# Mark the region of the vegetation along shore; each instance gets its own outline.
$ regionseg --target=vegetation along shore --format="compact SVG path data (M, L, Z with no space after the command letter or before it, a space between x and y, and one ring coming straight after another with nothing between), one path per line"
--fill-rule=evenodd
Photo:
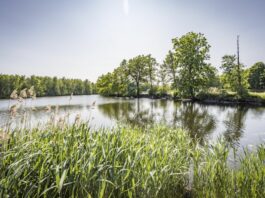
M158 63L155 58L150 55L140 55L128 60L123 60L119 67L110 72L99 77L96 83L97 93L106 96L118 96L162 98L185 99L197 100L206 102L225 103L231 103L254 104L265 105L265 99L264 91L265 87L265 64L261 62L257 62L253 66L246 68L239 60L239 50L237 55L223 55L221 66L214 66L209 63L210 56L209 54L210 46L205 36L200 33L190 32L179 38L172 39L173 49L169 51L162 64Z
M263 197L265 193L265 168L264 164L265 158L265 146L261 145L251 152L246 149L240 156L229 156L230 145L220 139L217 143L202 145L191 139L185 131L159 125L143 128L124 126L111 129L103 129L93 130L87 125L76 120L75 125L50 124L43 128L34 128L30 130L18 129L1 137L0 152L1 156L0 171L0 197L7 197L130 197Z

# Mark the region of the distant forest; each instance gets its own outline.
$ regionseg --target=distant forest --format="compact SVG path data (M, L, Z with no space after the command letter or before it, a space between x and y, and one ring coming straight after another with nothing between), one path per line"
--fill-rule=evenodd
M73 94L76 95L87 95L95 93L95 87L94 83L93 83L88 80L72 79L52 77L48 77L32 76L28 77L21 75L10 75L0 74L0 98L9 98L11 93L15 90L20 91L26 88L28 89L33 86L37 96L61 96Z

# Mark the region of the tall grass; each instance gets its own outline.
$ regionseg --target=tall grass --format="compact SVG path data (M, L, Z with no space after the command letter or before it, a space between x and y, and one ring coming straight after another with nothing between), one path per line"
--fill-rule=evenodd
M78 124L63 127L49 126L43 129L17 130L9 134L8 139L2 139L0 150L0 197L265 197L265 146L258 147L256 152L250 153L246 151L243 157L237 159L240 165L235 169L227 166L229 147L222 141L213 145L200 146L192 141L185 131L160 126L156 126L144 129L143 128L121 127L110 129L91 130L87 124Z

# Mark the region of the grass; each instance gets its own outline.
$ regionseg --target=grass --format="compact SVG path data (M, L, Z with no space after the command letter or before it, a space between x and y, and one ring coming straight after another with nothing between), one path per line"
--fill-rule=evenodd
M261 98L259 99L265 100L265 92L249 92L249 95L256 98Z
M251 104L264 105L265 103L265 92L257 92L249 91L243 96L242 97L238 96L236 92L234 92L223 89L212 88L205 92L200 93L197 97L199 100L208 102L225 103L236 103Z
M215 144L202 146L193 142L186 132L182 130L158 126L144 128L134 128L127 126L110 129L91 130L87 124L77 124L63 127L49 126L42 129L35 128L31 130L19 129L9 134L8 138L1 140L0 155L0 197L124 197L265 197L265 147L261 145L255 152L248 152L246 149L244 154L236 159L240 165L234 169L228 165L229 146L221 140Z

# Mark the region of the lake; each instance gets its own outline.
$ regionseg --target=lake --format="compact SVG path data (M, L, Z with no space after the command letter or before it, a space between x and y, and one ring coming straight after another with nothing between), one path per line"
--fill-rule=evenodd
M28 126L37 126L37 124L45 124L50 120L52 115L56 112L55 120L68 115L69 122L73 123L78 113L82 120L89 120L90 125L95 128L102 127L113 127L118 123L128 123L134 125L145 126L157 123L163 123L171 126L184 128L190 133L191 137L203 140L214 140L221 136L231 143L240 146L246 146L251 147L265 142L265 107L216 105L203 104L188 102L181 102L169 100L143 98L139 99L114 98L104 97L97 95L92 95L88 96L73 96L71 100L69 96L57 97L46 97L38 98L34 100L28 99L23 102L22 107L14 118L10 118L10 114L8 110L10 106L16 103L16 101L4 100L0 100L0 126L3 127L12 119L12 127L21 125L24 113L27 112L27 122ZM46 112L48 104L52 107L50 112ZM55 106L58 106L57 111Z

